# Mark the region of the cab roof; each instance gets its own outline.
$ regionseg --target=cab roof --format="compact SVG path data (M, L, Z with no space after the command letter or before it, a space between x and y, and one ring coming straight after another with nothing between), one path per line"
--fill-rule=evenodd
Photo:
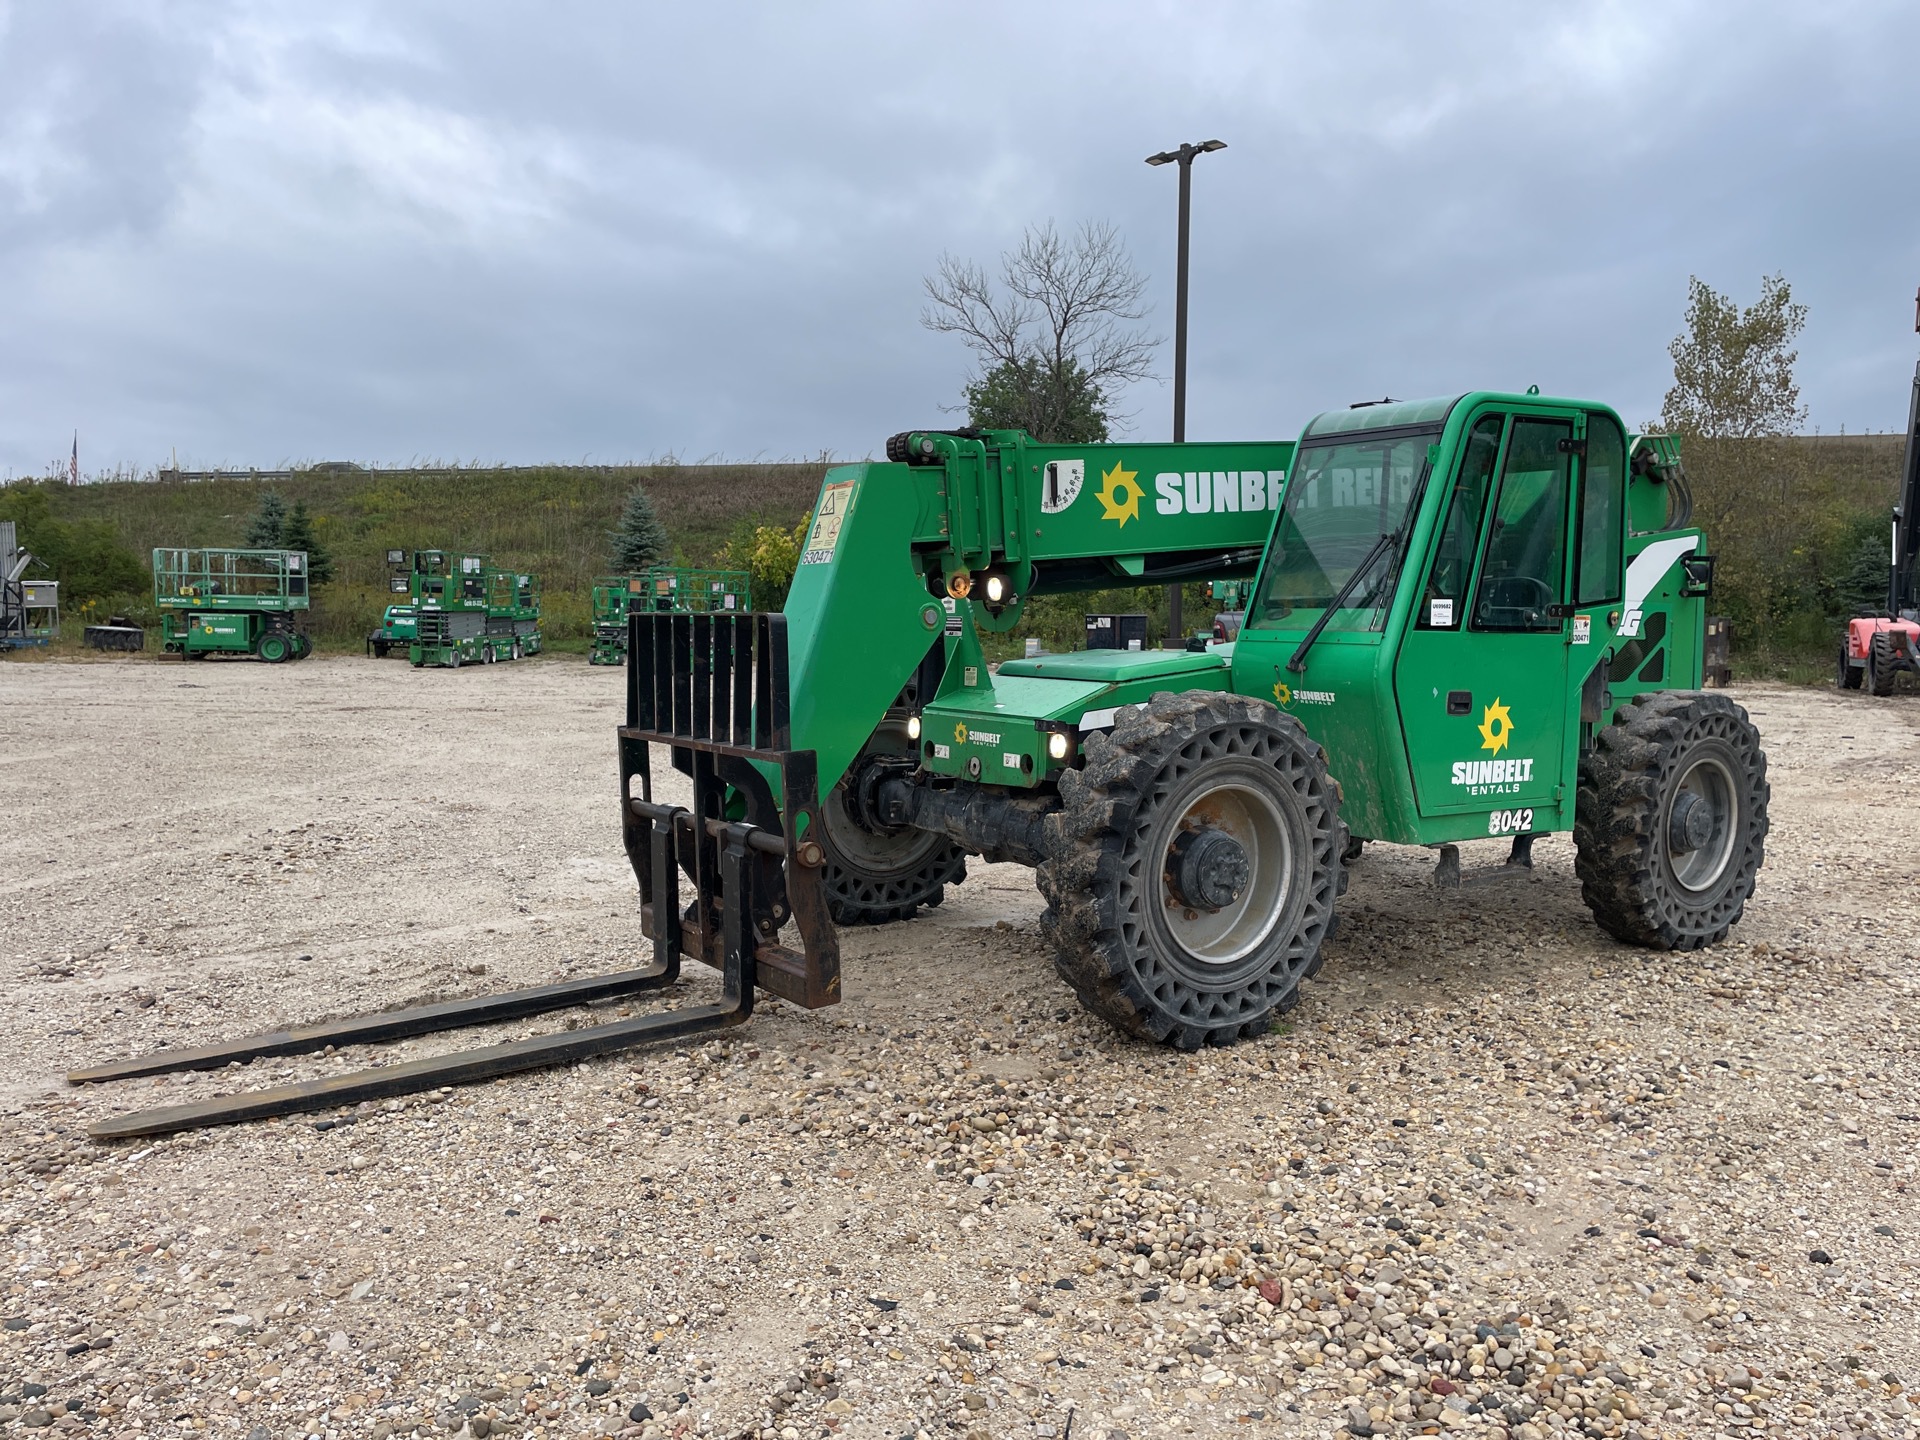
M1416 425L1435 426L1442 424L1465 394L1433 398L1368 404L1323 413L1309 422L1302 440L1322 436Z
M1454 408L1466 401L1569 406L1598 410L1609 408L1563 397L1492 391L1473 391L1443 397L1374 403L1325 412L1309 421L1301 440L1393 428L1444 425Z

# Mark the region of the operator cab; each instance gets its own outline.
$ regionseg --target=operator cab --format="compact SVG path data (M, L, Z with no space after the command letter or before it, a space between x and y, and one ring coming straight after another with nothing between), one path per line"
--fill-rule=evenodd
M1418 843L1572 828L1572 768L1581 741L1582 693L1623 620L1629 439L1618 417L1604 406L1538 396L1479 393L1330 412L1306 427L1234 658L1234 689L1267 696L1299 719L1348 770L1364 766L1370 783L1355 786L1344 811L1356 835Z

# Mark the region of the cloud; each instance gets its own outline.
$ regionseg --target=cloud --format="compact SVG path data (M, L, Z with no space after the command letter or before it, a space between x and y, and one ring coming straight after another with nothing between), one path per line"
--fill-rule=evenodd
M0 470L35 471L80 428L83 464L272 463L288 458L537 460L588 456L869 454L891 430L941 419L970 363L955 341L919 329L920 280L944 250L989 261L1031 222L1113 219L1152 278L1157 332L1172 331L1174 177L1140 162L1164 145L1218 134L1230 147L1195 167L1190 435L1275 437L1350 399L1526 384L1608 400L1634 420L1657 410L1689 273L1750 299L1761 274L1783 269L1813 309L1801 371L1814 422L1830 429L1900 425L1914 346L1904 308L1920 270L1907 141L1920 108L1900 69L1920 38L1920 16L1894 3L1748 7L1737 26L1706 4L1584 3L1549 11L1503 0L1430 6L870 4L637 7L608 3L224 4L0 7L0 304L12 341L0 363ZM1165 435L1168 388L1149 382L1124 399L1141 438Z

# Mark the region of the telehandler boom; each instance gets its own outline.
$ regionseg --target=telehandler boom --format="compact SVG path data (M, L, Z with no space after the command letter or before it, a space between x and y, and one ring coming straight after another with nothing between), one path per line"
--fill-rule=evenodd
M1351 862L1366 839L1438 848L1437 881L1459 883L1459 843L1501 836L1517 869L1540 834L1573 831L1583 895L1599 924L1628 945L1689 950L1722 939L1752 893L1768 827L1765 754L1742 708L1698 689L1711 559L1686 519L1674 442L1631 437L1612 410L1583 401L1484 392L1327 412L1296 443L1044 446L1015 431L913 431L888 441L887 460L829 470L783 614L631 614L626 722L618 732L624 843L638 881L654 965L600 982L619 991L670 984L684 955L723 970L723 1002L331 1081L103 1121L96 1134L142 1134L397 1093L742 1022L758 988L809 1008L839 999L838 925L905 920L964 878L967 855L1034 866L1057 968L1084 1005L1129 1033L1189 1048L1264 1032L1319 966ZM1190 651L1097 650L988 664L982 637L1012 631L1035 595L1192 578L1253 581L1238 639ZM195 1066L458 1024L576 1002L539 990L357 1021L174 1056ZM692 780L690 808L655 794L655 746ZM75 1076L90 1079L170 1068L165 1055Z

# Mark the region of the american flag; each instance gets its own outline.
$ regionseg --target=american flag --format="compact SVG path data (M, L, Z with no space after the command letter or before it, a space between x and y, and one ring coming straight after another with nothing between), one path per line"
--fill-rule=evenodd
M79 474L77 454L77 429L74 436L69 475L71 484L77 485L79 481Z

